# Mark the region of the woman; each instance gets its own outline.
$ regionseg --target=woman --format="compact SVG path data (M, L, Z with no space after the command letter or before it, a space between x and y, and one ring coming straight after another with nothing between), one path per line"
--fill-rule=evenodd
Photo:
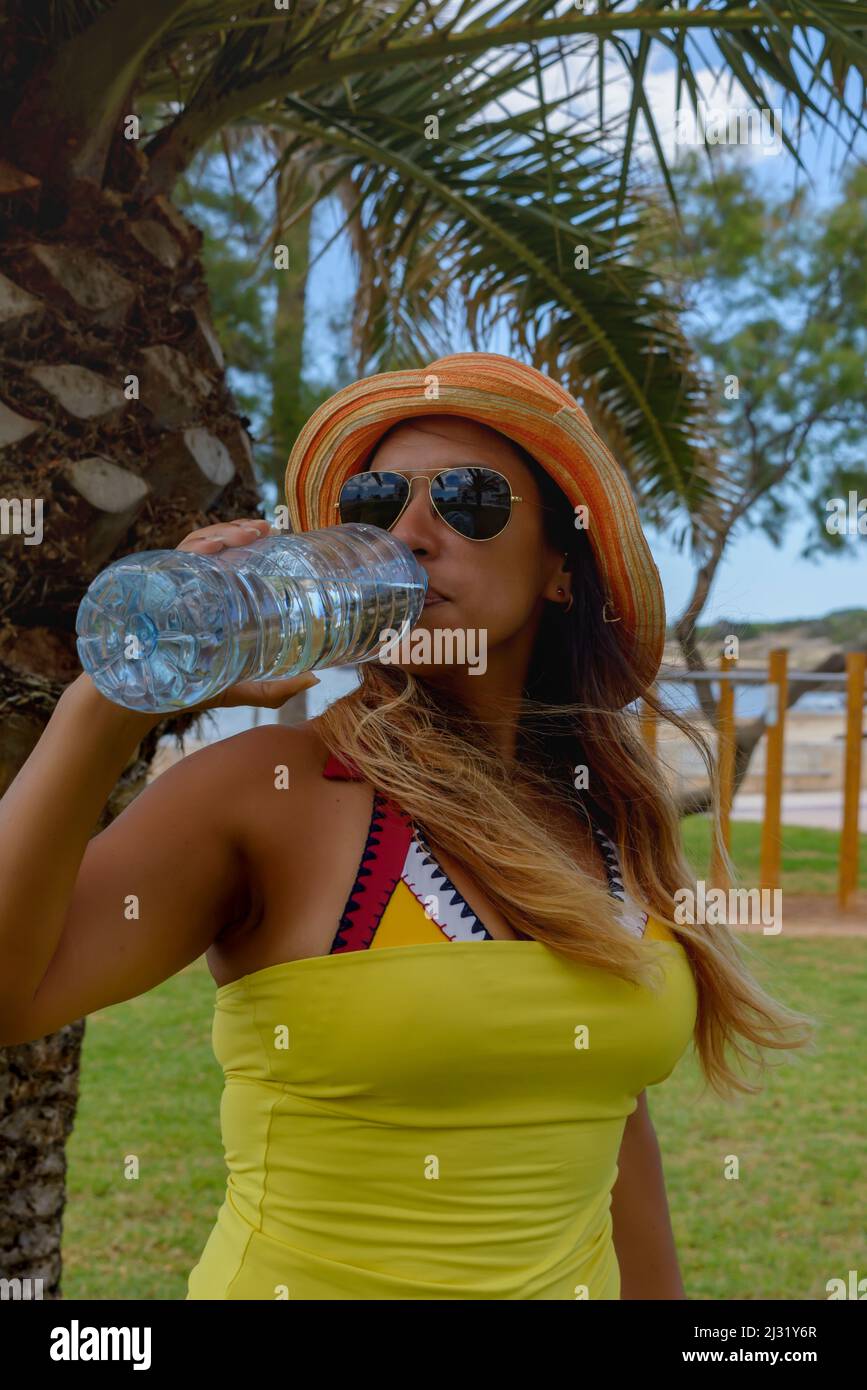
M757 1089L734 1075L725 1052L802 1046L807 1022L771 1000L752 979L729 932L674 923L674 893L692 877L681 855L676 811L625 707L655 679L665 622L659 581L622 474L574 400L540 372L496 354L466 354L352 384L318 409L300 434L287 466L287 503L294 530L364 519L389 529L414 551L430 580L419 628L484 635L486 668L377 661L360 667L361 685L306 725L260 727L196 752L159 777L98 837L86 838L139 737L157 720L112 707L83 676L64 693L40 742L1 803L0 857L13 891L2 913L3 1042L37 1038L82 1014L146 991L205 952L217 986L213 1044L227 1077L221 1114L229 1180L225 1202L188 1287L188 1299L549 1299L684 1298L645 1088L666 1078L693 1037L708 1081L719 1089ZM251 538L243 522L195 531L180 547L209 554ZM215 703L279 703L309 680L237 687Z

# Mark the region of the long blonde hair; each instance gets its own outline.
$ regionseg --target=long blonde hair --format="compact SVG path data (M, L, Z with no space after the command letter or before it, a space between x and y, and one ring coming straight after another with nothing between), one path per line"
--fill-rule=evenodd
M317 731L330 751L353 762L366 782L402 807L429 839L465 867L512 927L576 961L648 986L659 974L647 944L628 934L617 921L609 892L554 841L545 826L544 806L554 801L589 820L612 838L619 850L625 887L638 904L669 927L688 955L696 984L698 1004L694 1041L706 1082L723 1096L761 1089L732 1068L726 1050L760 1070L767 1064L762 1050L802 1048L812 1041L814 1020L775 1001L756 981L746 963L747 949L728 928L675 922L675 893L695 881L682 849L679 814L660 765L636 732L637 719L623 707L635 680L611 626L602 619L603 595L586 533L575 531L571 506L536 462L523 454L542 491L547 538L571 556L575 601L570 614L546 604L521 701L501 717L518 725L515 763L506 766L489 715L482 722L460 702L405 669L374 663L362 665L360 686L328 707L316 720ZM718 777L710 747L693 725L648 692L647 702L697 746L714 790L713 832L723 864L734 875L720 838ZM576 792L574 771L581 764L589 770L589 790Z

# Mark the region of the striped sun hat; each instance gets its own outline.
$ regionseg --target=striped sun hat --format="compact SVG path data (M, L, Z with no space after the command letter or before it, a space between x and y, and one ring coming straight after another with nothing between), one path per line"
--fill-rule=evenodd
M347 477L364 469L378 441L395 423L421 415L450 414L468 418L491 427L521 445L546 470L574 507L583 504L588 508L587 532L607 598L606 614L636 671L638 694L653 682L661 664L665 632L664 600L659 574L651 555L626 476L572 395L540 371L505 355L481 352L448 355L422 368L370 375L339 390L315 410L300 432L289 457L285 477L285 494L292 531L299 532L335 525L340 488Z

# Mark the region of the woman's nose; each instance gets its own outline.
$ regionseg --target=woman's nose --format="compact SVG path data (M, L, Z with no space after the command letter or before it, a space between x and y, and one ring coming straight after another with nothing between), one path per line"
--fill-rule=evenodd
M436 540L436 525L439 519L431 500L429 480L424 474L410 479L410 497L399 519L391 529L393 534L414 549L422 548L429 549Z

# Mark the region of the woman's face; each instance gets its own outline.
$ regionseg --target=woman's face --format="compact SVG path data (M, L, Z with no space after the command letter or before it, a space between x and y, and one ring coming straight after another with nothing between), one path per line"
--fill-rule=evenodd
M492 429L461 417L442 415L414 419L395 428L374 452L367 468L433 476L440 470L460 466L490 466L504 475L521 502L514 502L506 528L495 538L481 542L466 539L448 526L433 509L426 484L410 478L411 494L403 513L390 531L413 551L429 578L428 601L414 628L484 630L489 665L497 652L528 660L545 599L567 603L571 576L561 570L563 555L545 542L540 496L534 477L507 440ZM390 664L404 665L394 658Z

